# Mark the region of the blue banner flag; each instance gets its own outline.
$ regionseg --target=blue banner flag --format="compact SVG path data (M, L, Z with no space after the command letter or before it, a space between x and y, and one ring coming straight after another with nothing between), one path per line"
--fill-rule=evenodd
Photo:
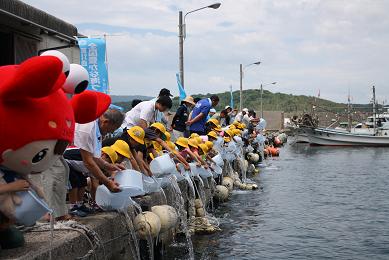
M230 106L233 110L234 106L234 102L232 88L232 84L230 87Z
M102 92L107 94L109 90L108 81L108 73L106 61L106 43L104 39L98 38L79 38L78 42L80 50L80 64L88 71L89 75L89 84L87 89Z
M178 73L176 73L177 82L179 91L179 97L180 101L184 100L186 97L187 96L185 91L181 83L180 78Z

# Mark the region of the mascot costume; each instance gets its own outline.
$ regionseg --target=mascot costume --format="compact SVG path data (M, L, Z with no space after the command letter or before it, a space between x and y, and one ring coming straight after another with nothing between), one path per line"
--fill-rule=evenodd
M39 174L48 169L64 152L68 144L72 143L75 129L75 123L85 123L93 121L102 115L110 105L110 97L106 94L85 90L88 84L88 73L82 66L69 63L65 55L57 51L49 51L39 56L31 58L20 64L0 67L0 187L5 187L16 180L24 180L28 182L30 191L42 198L44 195L41 188L32 182L29 176L33 174ZM19 192L6 192L0 193L0 247L4 249L18 247L24 244L23 234L12 225L18 221L14 210L23 202ZM67 94L75 94L72 98L68 99Z

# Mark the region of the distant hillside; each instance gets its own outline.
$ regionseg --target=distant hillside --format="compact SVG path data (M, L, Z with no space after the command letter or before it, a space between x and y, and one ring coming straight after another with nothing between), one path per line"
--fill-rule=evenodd
M263 90L263 109L267 111L282 111L286 112L305 111L310 111L315 101L315 97L302 95L296 95L280 93L273 93L267 90ZM261 94L260 90L256 89L243 90L243 106L257 111L260 110ZM332 110L340 111L344 111L346 104L338 103L324 99L316 98L316 104L321 107L325 107ZM218 107L219 110L223 108L230 103L230 92L225 92L223 93L218 93L220 100ZM233 91L234 104L235 108L239 108L239 91ZM208 97L213 94L208 94L206 95L193 95L196 97Z
M265 111L277 111L292 112L311 111L313 104L317 105L317 111L340 112L344 112L347 107L347 104L334 102L333 101L317 98L310 96L279 93L273 93L264 89L263 96L263 107ZM244 107L258 111L260 110L260 90L256 89L243 90L243 101ZM112 96L113 102L117 105L122 106L126 111L130 109L131 101L136 98L143 100L148 100L152 97L140 96ZM220 97L220 102L216 109L219 111L225 107L225 106L230 104L230 92L225 92L223 93L215 93ZM371 112L371 104L354 104L353 106L355 110ZM234 91L233 94L235 108L239 108L239 91ZM178 97L173 98L173 107L170 111L175 111L179 102ZM214 94L207 94L205 95L193 95L193 97L201 97L199 98L209 97Z

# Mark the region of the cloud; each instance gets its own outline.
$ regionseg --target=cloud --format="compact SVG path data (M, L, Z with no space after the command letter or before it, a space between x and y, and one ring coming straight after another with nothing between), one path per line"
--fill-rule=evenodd
M322 97L345 102L349 88L355 102L366 103L373 83L377 86L377 93L384 99L389 99L387 60L389 53L389 16L385 13L389 8L389 1L349 0L239 0L224 0L219 10L205 9L187 16L187 36L184 47L185 57L185 83L189 93L225 92L232 83L234 89L239 89L239 63L246 64L261 60L261 65L248 68L244 80L244 88L257 88L262 83L277 81L277 85L271 85L270 90L296 94L316 95L320 88ZM189 11L209 4L209 0L162 0L130 1L110 0L109 2L100 0L83 0L82 5L76 0L71 0L59 2L50 0L25 0L30 4L78 26L80 32L87 35L100 34L113 34L118 36L107 37L110 79L113 94L143 94L156 95L161 87L167 87L177 94L175 74L178 70L178 39L177 34L178 10Z

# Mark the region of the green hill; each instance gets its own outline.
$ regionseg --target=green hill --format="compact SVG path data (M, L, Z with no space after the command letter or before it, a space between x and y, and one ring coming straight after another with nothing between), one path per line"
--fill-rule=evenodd
M263 109L266 111L282 111L286 112L305 111L310 111L315 101L315 98L311 96L297 95L288 94L280 93L273 93L267 90L263 90ZM256 89L243 90L243 106L258 111L260 110L261 96L260 90ZM338 110L344 110L347 104L338 103L323 99L316 98L316 105ZM220 102L217 108L219 110L223 108L230 103L230 92L225 92L223 93L218 93L219 99L220 97ZM239 91L233 92L234 104L235 108L239 108L240 104ZM208 94L206 95L194 95L194 97L205 97L213 94Z
M317 98L310 96L279 93L273 93L267 90L264 90L263 95L263 109L266 111L283 111L288 113L293 112L310 111L315 103L317 107L317 111L340 112L345 112L347 105L343 103L338 103L328 100ZM258 111L260 110L260 103L261 97L260 90L256 89L243 90L243 101L244 107ZM220 99L220 104L215 108L219 111L225 107L225 106L230 104L230 92L225 92L223 93L216 93ZM127 111L130 109L131 103L133 96L128 96L128 100L116 97L115 100L120 100L120 102L113 102L113 103L122 107ZM371 111L371 105L367 104L355 104L353 106L355 110L364 111ZM239 108L239 91L234 91L233 94L235 108ZM178 97L173 98L173 107L170 111L175 111L179 103ZM193 95L193 97L201 97L199 98L209 97L214 94L209 93L205 95Z

